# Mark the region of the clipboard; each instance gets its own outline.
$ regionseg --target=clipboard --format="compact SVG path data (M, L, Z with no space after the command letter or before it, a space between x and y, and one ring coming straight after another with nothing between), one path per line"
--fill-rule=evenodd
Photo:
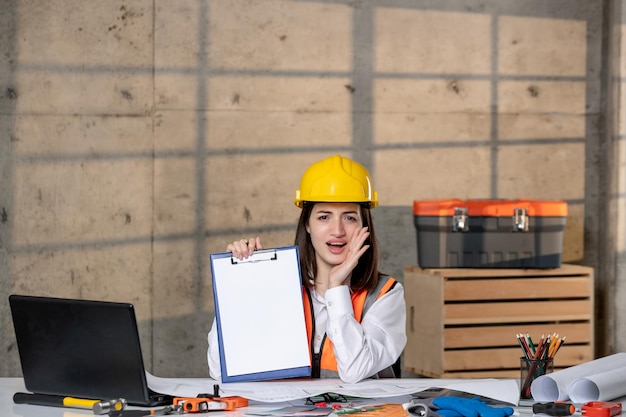
M222 382L239 382L310 376L311 369L310 356L303 303L300 274L299 254L297 245L253 252L249 258L242 260L233 257L230 252L211 254L210 258L217 331L218 335Z

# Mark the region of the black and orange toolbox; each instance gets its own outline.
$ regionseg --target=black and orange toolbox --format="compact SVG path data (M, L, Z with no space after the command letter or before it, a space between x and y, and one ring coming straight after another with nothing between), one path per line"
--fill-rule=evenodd
M415 200L413 204L414 224L416 229L417 239L418 265L423 268L557 268L561 266L563 239L563 233L568 212L567 202L552 200L528 200L524 199L508 200L483 200L439 199L437 200Z

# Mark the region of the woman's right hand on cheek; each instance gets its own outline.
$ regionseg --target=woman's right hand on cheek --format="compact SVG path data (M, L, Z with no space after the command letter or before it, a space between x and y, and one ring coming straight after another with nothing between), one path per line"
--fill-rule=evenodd
M370 233L367 227L362 227L355 233L353 235L348 245L348 251L345 259L341 264L335 265L331 268L330 274L329 287L332 288L340 285L344 285L348 283L348 279L352 273L362 255L371 247L366 242L370 235Z
M256 250L263 249L260 237L258 236L254 238L243 238L239 240L233 242L228 245L226 251L231 252L233 256L241 260L249 257Z

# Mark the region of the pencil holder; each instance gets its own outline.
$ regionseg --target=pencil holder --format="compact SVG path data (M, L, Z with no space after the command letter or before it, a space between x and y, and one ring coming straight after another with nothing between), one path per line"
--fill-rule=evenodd
M521 389L520 394L520 399L532 399L531 390L531 386L533 381L540 376L553 372L554 361L553 358L539 359L529 359L525 357L520 357L520 385Z

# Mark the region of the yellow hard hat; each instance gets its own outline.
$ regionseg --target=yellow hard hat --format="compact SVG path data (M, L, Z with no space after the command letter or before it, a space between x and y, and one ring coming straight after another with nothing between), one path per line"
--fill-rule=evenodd
M312 164L305 172L302 177L300 187L296 192L295 204L302 209L304 202L335 202L368 203L370 208L375 208L378 204L377 192L373 191L370 176L366 168L359 163L339 155L335 155Z

